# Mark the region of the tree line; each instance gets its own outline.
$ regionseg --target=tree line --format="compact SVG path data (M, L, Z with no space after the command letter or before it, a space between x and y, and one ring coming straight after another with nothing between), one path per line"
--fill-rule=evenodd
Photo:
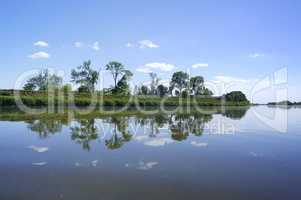
M149 73L150 79L150 85L135 86L133 91L130 90L129 82L133 75L133 73L129 70L120 62L112 61L105 66L105 69L111 73L114 85L109 88L104 89L102 93L109 95L122 95L126 96L131 94L138 95L150 95L163 97L168 95L173 96L180 96L184 97L191 96L212 96L213 92L209 89L205 87L203 76L196 76L190 77L188 73L182 71L178 71L173 74L169 83L169 87L166 86L160 83L160 79L156 73ZM81 93L96 92L96 85L99 80L99 72L93 69L92 69L90 60L82 62L84 63L71 71L71 82L78 87L77 91ZM45 91L51 89L61 89L69 93L72 89L71 84L67 84L63 85L62 77L52 74L47 69L41 71L38 75L31 78L25 84L23 89L26 91ZM247 100L245 96L242 92L236 91L237 92L232 92L225 95L226 99L230 101L243 101Z

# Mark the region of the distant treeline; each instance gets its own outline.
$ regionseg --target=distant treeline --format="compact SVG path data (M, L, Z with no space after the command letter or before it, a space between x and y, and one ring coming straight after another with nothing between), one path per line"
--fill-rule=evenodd
M113 61L104 66L105 71L111 72L113 84L108 88L103 88L101 92L105 95L114 95L125 96L134 95L157 96L163 97L166 96L176 96L180 97L195 96L211 97L213 93L210 89L205 86L205 81L204 77L198 75L196 76L190 76L188 73L181 71L174 72L168 82L163 84L161 80L156 73L152 72L149 73L150 80L148 84L135 85L134 88L130 88L129 82L133 76L133 73L129 70L120 62ZM93 69L92 68L90 59L81 65L75 68L71 72L71 83L65 84L63 86L63 78L53 73L52 73L47 69L43 70L38 74L28 79L22 90L24 90L29 92L32 91L64 90L65 93L72 91L72 86L76 86L76 91L82 93L92 93L100 91L95 87L101 78L99 72ZM238 99L232 99L235 101Z
M285 101L282 101L278 102L270 102L267 104L271 106L276 105L285 105L290 106L297 105L301 105L301 102L297 102Z
M14 93L19 92L21 100L25 105L34 106L41 106L50 105L49 100L52 100L54 105L68 105L73 104L79 106L87 106L92 103L98 106L158 106L162 105L166 106L193 105L211 106L222 105L248 105L249 101L243 93L239 91L234 91L219 97L213 97L213 92L205 86L204 79L202 76L194 76L190 77L188 73L181 71L174 72L168 84L164 85L160 82L160 78L153 72L149 73L150 79L150 84L146 85L134 86L134 88L130 89L129 81L133 75L131 71L126 69L123 64L113 61L108 63L104 68L111 73L114 85L100 90L95 87L100 79L99 72L91 68L91 61L86 61L71 71L71 82L77 89L73 90L71 84L63 84L63 79L59 76L47 69L40 72L27 80L22 90L18 91L10 90L0 90L0 105L5 106L16 105Z

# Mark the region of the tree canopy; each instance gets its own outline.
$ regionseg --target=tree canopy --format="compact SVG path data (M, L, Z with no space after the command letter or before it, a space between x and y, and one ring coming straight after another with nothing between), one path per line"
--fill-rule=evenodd
M152 95L156 95L157 93L157 88L160 80L157 75L157 74L152 72L149 74L151 79L150 90L150 94Z
M157 87L157 94L161 97L162 97L168 94L168 87L165 86L161 84Z
M176 88L177 89L181 92L179 93L181 93L183 89L187 88L189 81L189 76L186 72L180 71L173 73L170 84L170 86L172 90Z
M233 91L231 92L226 94L225 97L226 101L241 102L248 102L248 100L245 95L246 94L244 94L240 91Z
M138 94L144 95L148 95L149 93L149 88L147 86L143 85L139 88Z
M204 87L204 78L201 76L194 76L196 77L191 77L190 79L190 83L191 91L192 91L194 95L201 95L203 93Z
M48 69L41 71L38 75L31 78L30 78L24 86L23 89L29 91L34 91L36 90L41 91L45 91L51 88L54 89L60 88L62 85L62 78L54 74L50 74L48 70Z
M120 77L124 75L126 71L124 65L118 62L114 61L110 62L106 65L106 70L110 71L112 75L114 82L114 89L116 89L118 81L118 77Z
M90 92L95 90L95 85L97 82L99 78L99 73L91 68L91 62L89 59L88 61L84 61L82 65L78 66L77 69L73 69L71 73L71 81L75 83L80 85L79 90L80 91L90 91Z
M124 70L124 75L122 77L118 82L116 87L114 88L113 88L112 92L113 94L124 95L129 95L130 93L130 89L129 84L128 82L133 75L129 70Z
M204 79L201 75L190 77L189 74L183 71L177 71L172 74L169 87L158 83L160 83L160 79L156 73L149 73L151 80L149 85L142 85L141 87L135 86L134 94L143 95L156 95L162 97L170 94L185 98L193 96L210 96L214 93L209 89L205 87ZM101 94L126 95L130 95L131 93L129 82L133 74L130 70L125 69L124 65L113 60L106 65L106 70L110 71L115 85L110 88L104 88ZM62 85L62 78L48 72L48 70L43 70L36 76L30 78L24 86L24 90L35 91L33 90L44 91L50 88L58 88L67 93L72 91L72 85L68 84ZM99 78L99 73L91 68L91 60L82 62L84 63L71 71L71 81L79 86L78 91L81 92L88 92L95 91L95 86ZM242 92L238 91L234 91L221 96L225 97L226 101L239 102L248 102L248 100Z

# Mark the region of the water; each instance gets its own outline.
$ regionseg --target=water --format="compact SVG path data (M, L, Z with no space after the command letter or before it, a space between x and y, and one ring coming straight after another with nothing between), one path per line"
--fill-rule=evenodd
M297 108L288 109L261 107L256 107L236 109L230 109L223 113L216 112L212 114L182 115L171 114L167 115L107 117L74 119L70 121L63 119L47 119L20 121L0 121L0 200L28 199L32 200L39 199L49 200L60 199L160 199L244 199L297 199L301 197L301 192L298 188L301 184L301 109ZM288 116L287 132L282 130L285 126L286 112Z

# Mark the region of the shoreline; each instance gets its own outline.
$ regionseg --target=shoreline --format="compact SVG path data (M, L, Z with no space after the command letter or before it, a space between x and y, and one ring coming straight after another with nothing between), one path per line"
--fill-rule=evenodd
M89 111L83 108L79 109L65 109L60 112L54 112L50 113L46 111L45 113L38 113L42 110L36 110L36 113L26 113L20 110L14 106L4 107L0 107L0 120L9 121L17 121L35 119L55 119L78 118L86 118L101 117L124 116L144 116L167 115L173 114L190 115L205 115L222 114L226 115L230 112L242 112L244 115L251 106L231 106L203 106L198 109L190 109L184 106L173 106L165 107L165 110L162 110L158 107L146 107L146 109L142 109L140 110L131 108L124 110L119 110L112 107L108 107L105 109L95 109Z

